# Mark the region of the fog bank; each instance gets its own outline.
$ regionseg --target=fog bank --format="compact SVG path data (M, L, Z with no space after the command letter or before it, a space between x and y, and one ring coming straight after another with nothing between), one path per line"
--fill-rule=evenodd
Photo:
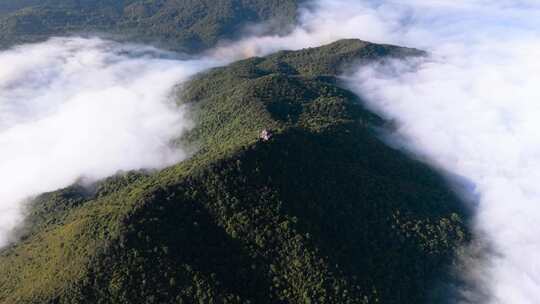
M118 171L145 168L159 168L175 163L186 156L182 150L170 144L193 124L184 109L177 107L170 95L173 86L212 64L208 61L194 60L189 61L176 59L173 55L148 47L118 44L99 39L67 38L57 38L43 43L21 46L0 53L0 172L0 247L8 243L10 232L22 219L23 200L35 195L68 186L83 177L90 180L100 179L114 174Z
M396 44L428 50L431 55L423 60L386 61L357 69L356 74L344 76L350 87L365 99L371 108L397 123L397 129L392 136L401 146L449 172L467 178L472 184L471 193L478 198L474 228L477 236L485 237L494 248L485 264L479 264L473 278L486 286L485 291L491 297L479 299L465 289L461 290L464 302L519 303L540 303L540 233L540 191L536 185L540 182L540 61L536 58L540 48L540 3L532 0L471 0L464 2L448 0L371 1L343 0L315 0L301 10L299 26L289 35L249 37L208 52L209 57L226 61L283 50L318 46L343 38L357 38L374 42ZM168 97L171 87L197 71L211 65L212 60L188 61L167 59L167 55L157 56L158 51L120 46L94 39L51 40L0 54L0 64L9 68L0 71L0 180L7 190L0 193L0 244L7 242L5 233L20 220L20 206L12 203L31 195L68 185L81 175L98 178L110 175L120 169L158 168L182 159L183 152L169 146L169 141L191 125L184 112L171 107Z
M397 123L397 129L390 139L394 143L452 174L467 178L471 184L468 195L476 198L475 236L493 246L485 260L462 273L482 286L486 298L463 287L461 301L473 303L540 303L540 190L537 186L540 182L540 70L540 2L529 0L473 0L458 2L450 0L373 0L369 1L341 0L317 0L304 7L300 16L300 25L288 36L251 37L217 51L218 56L260 55L279 50L319 46L343 38L357 38L374 42L395 44L423 49L430 52L430 56L421 60L391 60L356 69L356 73L345 77L350 87L365 99L372 109Z
M463 289L464 302L477 303L481 301L492 303L540 303L540 235L540 191L537 186L540 181L540 120L540 61L536 58L540 47L540 3L512 1L470 1L466 4L441 1L415 1L406 5L395 4L397 15L390 24L398 24L395 30L387 29L389 42L403 43L432 51L432 57L420 62L395 61L379 64L360 70L349 82L363 95L374 109L399 122L399 127L396 135L408 149L425 156L436 165L467 178L474 184L474 193L478 198L474 228L477 238L486 237L493 251L488 253L487 260L462 275L472 275L488 298L481 298ZM384 22L388 22L387 16L381 16Z

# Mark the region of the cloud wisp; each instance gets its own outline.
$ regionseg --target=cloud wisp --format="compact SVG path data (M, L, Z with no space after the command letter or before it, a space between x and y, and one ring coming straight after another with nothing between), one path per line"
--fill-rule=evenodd
M0 53L0 120L0 185L0 246L6 245L9 240L10 232L22 219L23 200L34 195L68 186L82 177L94 180L113 175L118 171L145 168L159 168L175 163L186 156L183 151L171 145L171 141L179 136L193 125L184 109L177 107L170 95L173 87L195 73L211 65L209 60L177 60L171 55L149 47L122 45L98 39L68 38L57 38L44 43L21 46Z

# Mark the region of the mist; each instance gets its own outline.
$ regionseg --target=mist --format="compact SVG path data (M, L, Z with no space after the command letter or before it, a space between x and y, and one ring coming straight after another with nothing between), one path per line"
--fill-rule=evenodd
M210 60L181 60L175 55L149 47L133 45L123 45L95 38L56 38L43 43L20 46L0 53L0 172L0 247L9 243L11 230L21 223L24 201L32 196L71 185L79 179L94 181L114 174L121 170L144 169L156 169L173 164L185 158L187 153L170 143L193 126L186 109L175 105L175 99L171 96L173 87L195 73L211 65Z
M217 50L216 55L225 57L261 55L284 49L297 49L322 45L343 38L357 38L373 42L394 44L427 50L430 55L425 58L388 60L357 68L355 73L343 77L349 87L364 99L368 107L398 124L394 133L385 135L388 142L410 152L450 175L463 177L470 185L462 195L476 198L471 204L475 211L473 226L476 242L489 245L489 250L483 253L482 260L462 265L462 278L481 288L480 293L463 286L456 301L470 303L540 303L540 181L540 59L540 2L530 0L474 0L458 2L450 0L370 1L340 0L318 0L310 3L301 10L299 25L290 35L251 37Z
M538 86L540 79L540 63L536 57L540 48L540 3L512 1L470 1L463 5L441 1L413 1L413 4L399 5L381 9L402 13L392 17L375 15L390 25L386 29L388 41L427 49L433 55L425 60L416 62L392 61L378 64L361 70L348 81L375 110L400 123L395 137L408 149L430 160L433 164L469 179L478 198L474 226L477 239L488 242L492 249L483 263L479 263L464 276L471 275L489 297L480 299L462 289L464 300L475 304L481 301L493 303L540 303L540 238L537 231L540 227L540 192L537 185L540 180L540 93Z
M170 145L170 141L193 125L184 109L175 107L169 96L173 85L208 67L244 57L265 55L280 50L320 46L343 38L352 38L419 48L431 53L424 59L387 60L356 68L355 73L342 76L349 87L361 96L370 108L397 123L397 129L387 137L390 142L443 170L468 180L475 210L474 234L491 245L492 250L484 261L463 274L482 284L488 297L480 299L465 289L461 290L463 302L518 303L540 303L540 233L540 191L537 185L540 181L540 62L537 58L540 48L540 3L532 0L473 0L458 2L450 0L369 1L345 0L317 0L308 3L300 11L299 24L290 34L249 37L225 44L206 53L203 60L181 60L151 48L120 45L97 39L55 39L45 43L20 47L0 54L0 77L0 180L7 191L0 192L0 245L7 243L7 232L21 221L21 200L33 195L67 186L83 175L97 180L121 170L162 167L186 158L184 151Z

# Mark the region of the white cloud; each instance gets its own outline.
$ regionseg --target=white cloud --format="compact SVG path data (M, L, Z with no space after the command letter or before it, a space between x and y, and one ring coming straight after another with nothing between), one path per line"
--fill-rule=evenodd
M465 1L443 0L366 0L316 0L300 16L301 25L288 36L252 37L217 50L217 56L235 57L266 54L280 49L296 49L321 45L342 38L357 38L374 42L391 43L428 50L433 56L424 60L411 62L395 61L363 68L348 79L351 87L364 97L372 108L400 124L394 139L408 149L428 159L436 166L469 179L474 186L474 195L479 198L475 226L477 235L486 237L496 251L486 263L479 263L475 270L476 279L483 280L490 298L485 301L496 303L540 303L540 187L540 58L540 2L531 0L471 0ZM471 298L471 303L477 303L479 298Z
M185 110L177 107L169 95L173 86L213 63L207 60L184 61L172 59L171 55L148 47L121 45L97 39L67 38L51 40L40 44L22 46L0 53L0 167L0 246L8 242L9 231L21 221L21 201L30 196L68 186L82 176L94 180L112 175L118 171L143 168L160 168L174 163L186 157L184 152L171 145L170 141L192 126Z
M351 86L365 97L370 107L399 123L396 135L405 148L427 157L433 164L470 180L479 199L475 227L478 235L484 234L498 251L476 273L486 284L493 303L540 303L540 233L540 189L540 122L540 59L540 3L535 0L408 0L317 0L301 12L300 24L290 35L250 37L209 52L210 57L229 60L287 49L297 49L325 44L341 38L351 38L416 47L431 51L430 59L413 62L391 62L362 69L348 79ZM182 153L169 147L166 142L190 126L182 112L172 111L167 103L167 93L173 84L209 64L205 60L193 63L140 56L130 57L118 52L118 47L99 40L57 40L0 54L0 160L0 182L10 190L0 193L0 229L11 228L18 220L19 206L10 203L29 195L66 185L82 174L97 178L109 175L120 169L162 166L181 159Z
M333 5L350 3L348 15L358 8L360 15L367 12L369 25L359 22L357 37L427 49L433 54L431 58L418 62L390 62L365 68L349 79L352 86L364 96L373 109L400 123L396 136L405 138L406 148L428 157L435 165L467 178L475 185L475 191L479 199L475 224L477 235L486 235L496 253L489 256L489 263L479 264L483 280L493 303L540 303L540 239L539 235L540 223L540 149L540 62L537 57L540 49L540 3L531 1L469 1L465 3L450 1L389 1L356 6L350 1L327 1ZM341 28L355 28L354 24L345 21ZM362 33L362 28L369 29L367 36Z

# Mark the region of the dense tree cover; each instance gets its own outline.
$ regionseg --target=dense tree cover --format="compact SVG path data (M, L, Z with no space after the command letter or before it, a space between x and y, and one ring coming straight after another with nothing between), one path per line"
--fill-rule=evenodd
M374 303L420 303L433 300L443 289L448 270L462 246L468 242L467 214L458 198L449 190L443 179L426 166L387 146L376 137L374 128L385 128L385 121L362 107L360 99L340 86L335 72L349 65L376 56L421 54L414 51L350 40L341 41L325 47L294 52L283 52L264 58L249 59L200 75L179 92L179 102L190 104L198 126L178 142L197 149L192 158L159 172L129 172L104 180L89 188L77 185L39 197L32 206L23 239L0 254L0 303ZM258 133L265 128L272 129L275 135L268 141L258 140Z
M273 25L267 30L282 31L295 21L298 0L88 0L84 1L72 0L0 0L0 47L10 46L17 43L39 41L54 35L85 34L105 33L113 38L133 41L148 42L167 48L189 52L196 51L212 46L221 39L234 38L234 34L238 36L247 25L267 21Z

